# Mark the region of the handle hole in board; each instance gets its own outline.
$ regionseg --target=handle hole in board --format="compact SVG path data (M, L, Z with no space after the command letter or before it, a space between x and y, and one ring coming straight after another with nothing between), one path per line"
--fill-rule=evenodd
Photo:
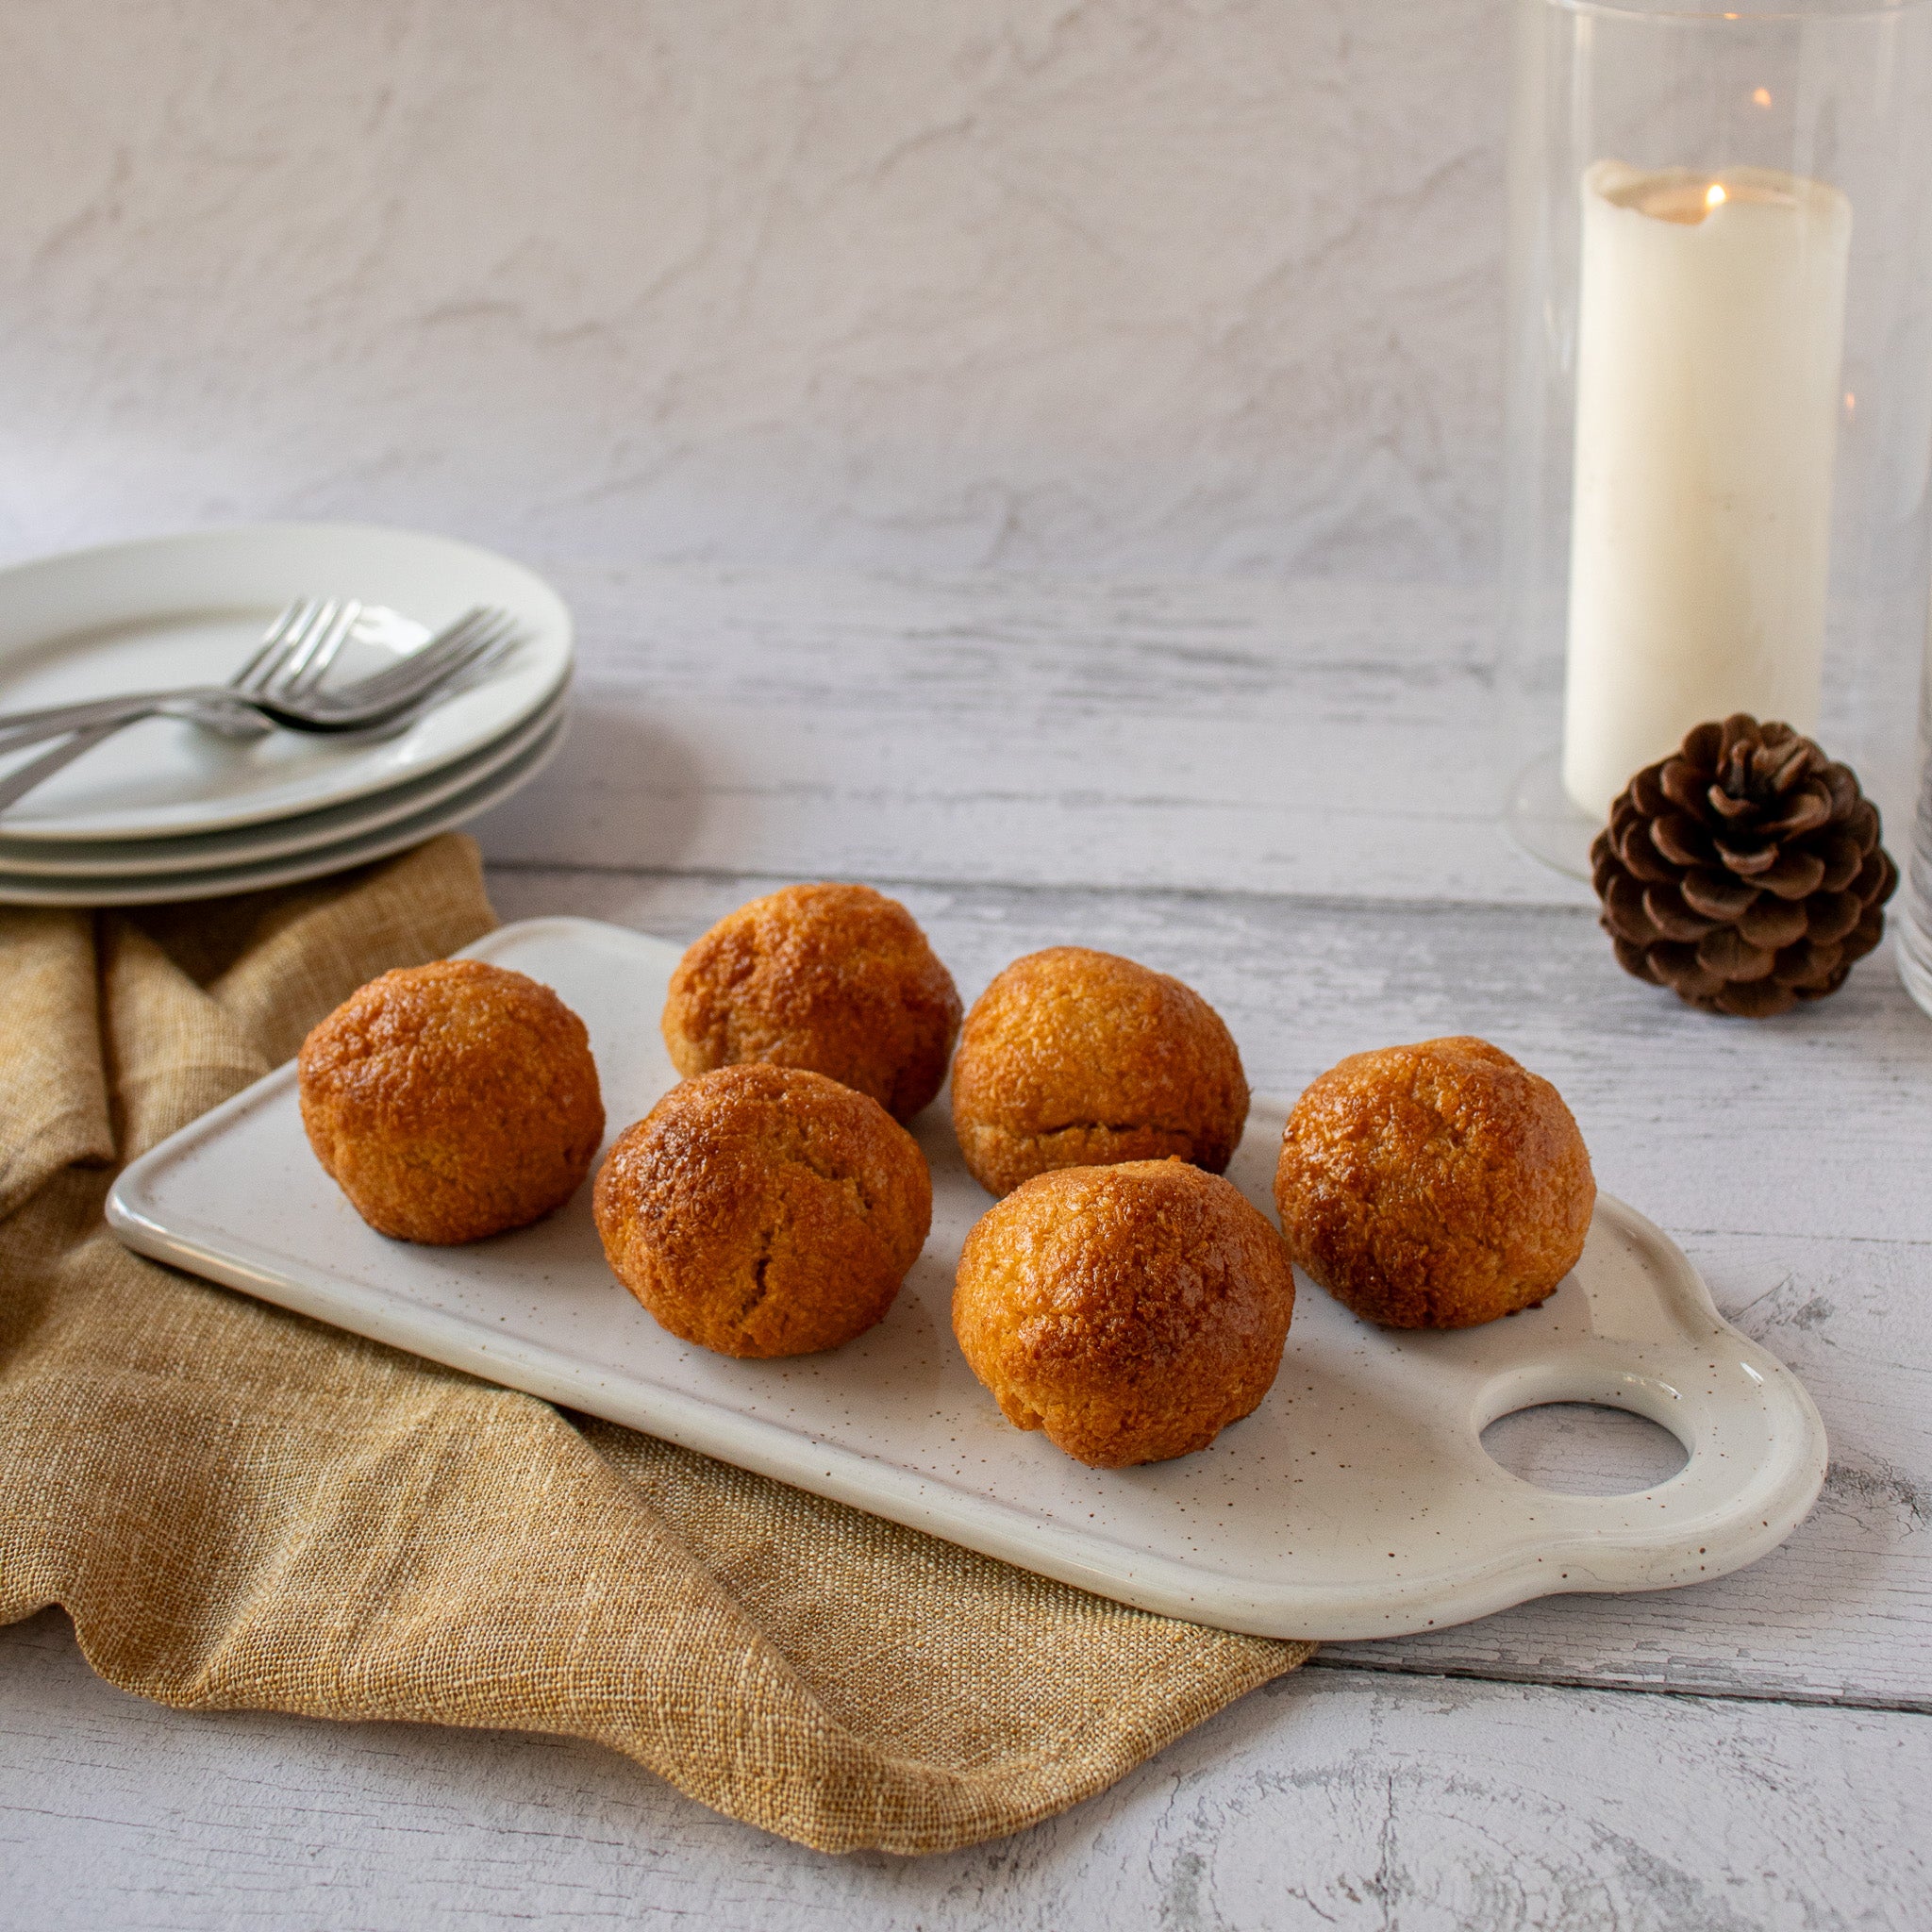
M1678 1474L1690 1459L1684 1446L1674 1433L1649 1419L1622 1408L1586 1402L1561 1401L1532 1405L1496 1418L1481 1432L1481 1445L1495 1462L1521 1479L1549 1491L1573 1495L1611 1496L1641 1492L1657 1487Z

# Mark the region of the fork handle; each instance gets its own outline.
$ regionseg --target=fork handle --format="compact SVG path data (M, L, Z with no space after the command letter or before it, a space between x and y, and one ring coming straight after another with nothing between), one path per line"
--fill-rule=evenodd
M128 722L182 708L184 714L193 717L205 709L231 715L251 713L254 708L245 696L216 688L162 693L140 693L50 708L42 712L18 714L10 720L0 720L0 756L95 724L111 722Z
M36 787L114 735L125 725L150 713L147 709L122 713L76 731L66 742L59 744L0 781L0 814Z

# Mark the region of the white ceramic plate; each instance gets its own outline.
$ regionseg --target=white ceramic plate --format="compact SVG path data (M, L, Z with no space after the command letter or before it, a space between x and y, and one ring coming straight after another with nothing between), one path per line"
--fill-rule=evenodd
M503 607L520 618L526 641L488 682L448 699L397 737L359 745L280 731L245 744L224 740L179 719L139 723L36 790L0 818L8 841L119 841L199 834L319 810L414 780L480 750L541 708L564 684L572 663L573 627L567 608L548 584L517 563L451 539L354 525L286 525L213 531L119 544L32 561L0 572L0 711L140 690L225 680L254 648L275 613L296 596L354 596L381 613L341 658L344 673L375 667L478 604ZM4 773L34 754L24 751L0 759Z
M124 875L18 875L0 871L0 903L57 907L152 904L209 898L297 882L373 861L463 824L508 797L548 765L568 735L568 712L556 717L518 756L479 781L427 808L359 835L290 856L192 872Z
M1815 1407L1789 1370L1723 1322L1690 1265L1661 1232L1622 1204L1602 1198L1583 1262L1541 1308L1474 1331L1403 1335L1370 1327L1304 1282L1279 1379L1259 1410L1198 1455L1129 1471L1094 1472L1008 1424L960 1357L950 1329L951 1280L963 1236L990 1201L964 1172L942 1102L917 1124L936 1189L933 1235L884 1323L836 1352L787 1360L743 1363L688 1347L661 1330L608 1272L591 1219L588 1186L545 1224L463 1249L411 1247L368 1230L317 1164L303 1136L291 1064L130 1165L111 1191L108 1220L137 1250L326 1321L573 1407L620 1422L1127 1603L1214 1624L1269 1635L1353 1640L1449 1624L1548 1592L1657 1589L1711 1577L1767 1554L1804 1518L1824 1479L1826 1442ZM553 985L589 1024L613 1137L675 1081L656 1024L678 947L594 922L553 918L502 928L469 950ZM1605 1403L1657 1419L1690 1451L1681 1473L1641 1494L1584 1498L1535 1489L1492 1462L1477 1439L1497 1415L1561 1399ZM1230 1174L1265 1211L1282 1113L1260 1108Z
M535 713L482 750L416 780L323 811L202 835L143 841L13 841L0 836L0 876L55 879L66 884L88 877L162 877L259 863L341 843L417 815L433 806L472 789L541 740L569 708L568 685Z

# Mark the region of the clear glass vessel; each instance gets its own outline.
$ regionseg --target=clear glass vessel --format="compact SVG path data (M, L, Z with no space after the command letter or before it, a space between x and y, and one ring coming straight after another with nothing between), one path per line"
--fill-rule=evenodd
M1902 830L1890 840L1904 874L1890 916L1898 972L1909 994L1927 1014L1932 1016L1932 650L1928 650L1928 660L1920 727L1921 772L1909 834Z
M1702 720L1741 710L1795 724L1857 769L1903 865L1912 813L1916 724L1927 672L1932 462L1932 0L1607 4L1591 0L1519 0L1510 174L1510 282L1502 675L1516 752L1507 818L1522 844L1561 869L1587 875L1589 846L1617 790Z

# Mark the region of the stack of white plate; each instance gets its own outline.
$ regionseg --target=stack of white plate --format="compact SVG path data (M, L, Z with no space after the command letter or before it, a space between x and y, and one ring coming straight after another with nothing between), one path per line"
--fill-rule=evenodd
M277 613L297 598L355 598L365 608L331 675L349 678L381 668L478 605L501 608L517 619L520 642L486 679L457 691L391 736L347 741L278 729L250 741L225 738L183 719L155 718L131 725L0 813L0 902L50 906L132 904L210 897L317 876L396 852L485 811L536 775L558 750L565 731L574 630L566 606L543 580L511 561L452 540L372 527L295 524L207 532L75 552L0 571L0 713L125 692L224 683L250 656ZM40 748L0 756L0 776L39 755Z

